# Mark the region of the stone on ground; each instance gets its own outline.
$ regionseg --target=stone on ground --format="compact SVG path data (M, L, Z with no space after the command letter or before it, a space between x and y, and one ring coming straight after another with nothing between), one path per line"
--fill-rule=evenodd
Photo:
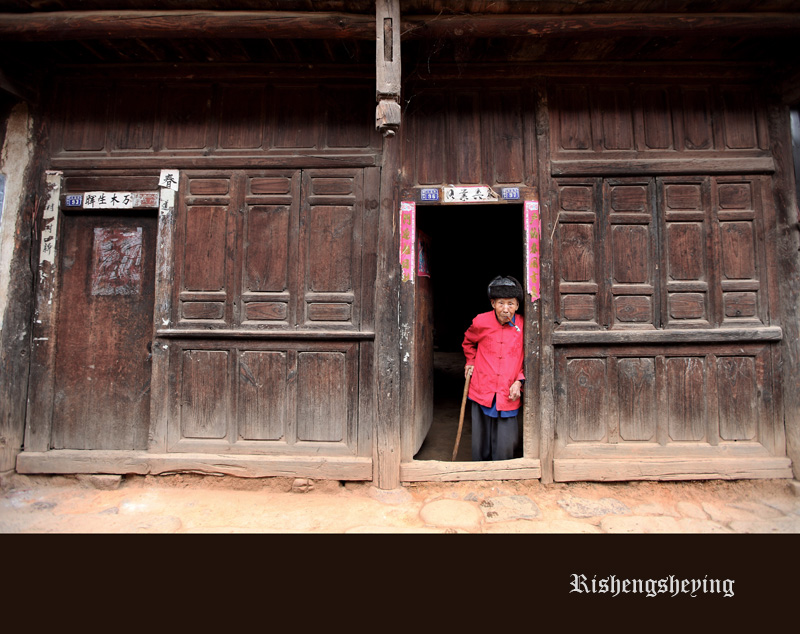
M578 518L585 518L609 515L623 515L630 512L629 508L623 503L613 498L603 498L596 500L574 497L563 500L559 500L558 503L570 516Z
M509 496L502 496L487 498L479 505L487 522L491 523L498 522L504 522L516 520L531 520L539 518L543 515L538 506L529 497L522 495L513 495Z
M420 510L420 518L426 525L446 528L463 529L467 531L476 531L480 529L483 515L476 504L460 500L440 499L428 503Z

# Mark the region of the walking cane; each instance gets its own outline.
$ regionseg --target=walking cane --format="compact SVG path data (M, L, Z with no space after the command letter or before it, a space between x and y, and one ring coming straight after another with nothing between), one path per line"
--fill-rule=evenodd
M474 367L470 367L467 373L463 395L460 413L457 435L451 461L455 461L457 454L461 437L466 403L471 378Z

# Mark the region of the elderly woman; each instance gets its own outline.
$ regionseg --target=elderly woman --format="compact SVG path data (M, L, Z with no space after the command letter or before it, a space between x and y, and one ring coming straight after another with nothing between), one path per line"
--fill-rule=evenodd
M523 320L515 315L522 297L522 287L515 278L498 276L488 285L488 296L493 310L477 315L466 332L462 346L466 357L465 377L472 374L468 396L471 401L472 431L472 460L503 460L512 458L518 439L518 415L523 382Z

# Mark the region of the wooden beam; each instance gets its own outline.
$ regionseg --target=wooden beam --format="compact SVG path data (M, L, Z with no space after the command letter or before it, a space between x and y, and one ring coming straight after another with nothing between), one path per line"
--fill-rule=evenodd
M0 14L0 37L7 40L38 41L100 39L165 38L265 38L280 39L301 37L323 39L374 39L374 15L322 12L230 11L140 11L66 11L17 14Z
M55 450L39 452L24 451L17 456L17 472L29 474L118 474L161 475L186 472L216 475L226 475L247 478L278 477L304 477L316 479L357 480L370 480L373 464L370 458L350 456L283 456L229 455L194 453L153 453L142 451L89 450Z
M135 11L68 11L0 14L0 36L6 40L31 41L132 38L297 38L370 40L375 38L375 19L374 15L333 12L223 11ZM407 16L402 19L401 32L402 39L482 37L546 37L590 34L612 36L706 36L710 35L727 36L790 35L800 32L800 14L785 12L755 12L751 13L710 13L678 14L656 13L557 15L552 14L524 15L475 14L438 16L426 15Z
M401 463L401 478L402 482L431 481L441 482L452 481L479 480L515 480L538 479L541 475L541 468L539 459L531 459L521 458L501 461L447 462L430 460L406 462Z
M403 18L402 39L433 38L545 37L592 34L610 36L706 36L711 35L728 36L785 35L800 32L800 13L759 12L755 13L706 13L678 14L654 13L565 15L477 15L409 16Z

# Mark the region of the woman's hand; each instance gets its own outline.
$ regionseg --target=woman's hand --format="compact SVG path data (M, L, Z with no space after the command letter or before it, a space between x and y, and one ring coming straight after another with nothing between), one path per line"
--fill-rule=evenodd
M469 378L475 366L471 365L466 365L465 368L465 378Z
M509 394L509 400L514 401L519 399L521 395L521 389L522 385L520 381L516 380L510 387Z

